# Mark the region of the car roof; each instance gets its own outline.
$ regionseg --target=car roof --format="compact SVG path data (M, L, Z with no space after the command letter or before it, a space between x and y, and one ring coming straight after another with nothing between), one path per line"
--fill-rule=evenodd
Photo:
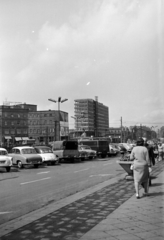
M51 147L47 146L34 146L34 148L41 148L39 149L43 148L47 148L51 149Z
M29 148L34 149L34 147L28 146L18 146L11 148L14 149L24 149L28 148L29 150Z
M5 148L0 148L0 150L7 151Z

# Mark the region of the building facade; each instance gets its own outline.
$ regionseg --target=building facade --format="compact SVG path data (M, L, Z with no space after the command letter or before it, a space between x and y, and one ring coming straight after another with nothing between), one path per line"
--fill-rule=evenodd
M8 104L10 105L4 105L0 106L0 140L1 146L8 147L14 145L19 142L28 138L28 115L29 111L33 110L37 110L37 106L36 105L26 104L12 105Z
M29 112L28 117L28 134L29 138L35 139L38 144L40 143L47 144L52 141L62 140L63 139L67 139L69 130L68 127L68 113L61 111L50 110L46 111L39 111Z
M77 132L80 131L85 131L87 135L87 132L92 135L96 137L103 136L105 136L109 128L109 114L108 107L103 105L103 104L98 102L98 98L94 99L96 100L88 99L77 99L76 98L74 107L75 119L75 128Z

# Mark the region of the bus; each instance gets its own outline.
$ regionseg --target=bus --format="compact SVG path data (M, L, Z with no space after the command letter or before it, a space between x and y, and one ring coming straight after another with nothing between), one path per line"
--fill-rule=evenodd
M78 141L76 140L65 140L61 141L54 141L52 144L52 149L55 155L57 155L59 157L59 161L64 160L71 162L74 162L75 159L77 159L81 160L82 157L78 149Z
M109 157L110 155L109 143L108 140L98 140L94 139L92 140L86 139L82 139L78 141L79 143L79 145L87 145L91 147L91 149L95 150L97 152L97 156L104 158L108 155Z

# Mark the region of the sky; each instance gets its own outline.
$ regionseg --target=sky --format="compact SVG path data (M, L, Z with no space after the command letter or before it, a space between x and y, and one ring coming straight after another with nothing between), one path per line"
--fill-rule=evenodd
M74 100L86 98L94 99L98 95L98 101L109 107L109 127L119 127L122 119L124 126L145 125L156 129L164 126L164 0L158 0L0 0L0 106L6 101L36 104L39 110L58 110L58 104L47 100L51 98L56 100L60 97L69 100L60 104L60 109L69 113L69 127L74 129L74 119L70 117L74 115Z

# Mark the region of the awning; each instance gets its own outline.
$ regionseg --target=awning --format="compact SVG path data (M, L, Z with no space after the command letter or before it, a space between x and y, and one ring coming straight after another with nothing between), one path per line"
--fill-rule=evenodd
M22 137L22 140L29 140L29 138L27 137Z
M12 137L10 136L6 136L3 138L8 139L12 139Z
M22 141L22 138L20 137L15 137L15 140L18 141Z

